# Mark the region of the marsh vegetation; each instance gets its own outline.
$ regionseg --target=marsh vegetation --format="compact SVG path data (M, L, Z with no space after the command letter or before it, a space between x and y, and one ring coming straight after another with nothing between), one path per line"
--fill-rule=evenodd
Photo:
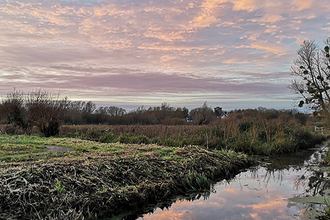
M36 91L26 94L15 90L0 104L0 134L0 218L45 219L91 219L108 218L129 210L143 210L146 205L166 204L179 196L191 198L191 193L210 193L212 184L216 181L231 178L241 170L257 163L257 155L275 155L304 150L325 140L324 134L314 133L313 120L319 120L293 110L277 110L260 108L225 112L219 107L212 109L206 104L189 112L187 108L173 108L166 104L148 109L142 107L128 113L122 109L113 106L97 108L92 102L72 102L67 99L42 91ZM47 146L67 147L69 151L45 154Z
M228 178L235 174L242 168L255 164L254 160L243 154L230 151L212 151L196 146L190 146L179 148L154 145L113 144L101 143L86 140L63 138L38 138L34 140L34 147L43 144L67 146L74 150L55 154L44 154L2 158L0 180L0 196L1 218L8 218L87 219L110 217L128 209L135 209L147 204L169 199L175 195L183 195L195 191L209 191L211 182L219 178ZM22 140L30 141L28 136L17 136L5 135L1 138L6 142L12 142L16 140Z

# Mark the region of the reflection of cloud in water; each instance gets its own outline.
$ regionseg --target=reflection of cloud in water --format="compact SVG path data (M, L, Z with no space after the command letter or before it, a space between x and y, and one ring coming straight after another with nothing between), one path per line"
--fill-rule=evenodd
M250 214L253 219L258 220L262 220L262 218L257 214L259 213L252 213Z
M231 188L228 188L223 190L228 193L232 193L235 194L236 192L237 191Z
M157 212L156 212L152 215L146 215L142 218L145 219L160 219L158 220L167 219L173 219L171 220L179 219L183 219L182 217L183 213L181 213L175 212L171 210L166 210L168 211L160 212L161 213Z
M278 207L283 205L283 199L284 199L283 197L282 201L278 200L272 201L268 201L267 203L263 203L250 205L245 205L247 206L242 205L238 205L238 207L248 208L252 208L254 210L274 209L275 208L277 209Z
M182 220L219 219L230 220L235 219L252 220L275 219L306 219L308 213L304 213L311 207L316 205L298 204L288 205L288 198L307 195L312 195L319 192L318 188L323 189L326 183L315 177L319 176L323 177L323 172L310 171L306 167L298 166L289 166L292 161L292 155L290 160L284 160L284 165L280 163L280 159L276 160L276 165L282 168L276 168L274 163L270 170L269 167L258 167L253 170L242 172L228 182L227 180L222 181L213 186L215 193L211 193L207 200L201 199L189 202L187 201L180 201L174 204L167 210L156 209L154 214L144 216L143 219L178 219ZM298 164L303 164L301 158L307 155L297 155L299 159ZM317 182L321 186L315 187ZM309 158L311 153L307 152ZM310 183L315 186L311 188Z
M212 194L208 200L204 201L182 202L178 202L172 205L170 209L165 211L158 209L151 215L145 215L143 219L258 219L267 219L270 215L279 218L288 219L283 211L286 207L287 203L283 197L273 197L265 195L263 196L251 196L251 194L246 191L242 194L240 189L228 188L217 194Z
M298 179L303 175L309 174L305 169L295 170L297 169L289 169L269 172L264 168L260 167L257 171L252 171L242 172L229 182L223 181L214 186L216 193L212 193L207 200L181 201L175 203L167 210L156 209L154 213L150 215L145 215L142 219L197 219L225 219L229 220L234 219L253 219L257 220L262 219L293 219L293 215L300 216L300 210L296 207L287 207L287 198L299 195L305 192L305 188L308 184L308 178L300 180L298 185Z
M270 215L275 217L273 218L280 219L292 219L285 212L287 204L285 198L272 198L268 197L269 200L265 202L257 204L245 205L238 205L238 206L243 208L246 210L251 210L250 212L250 216L254 219L268 219Z

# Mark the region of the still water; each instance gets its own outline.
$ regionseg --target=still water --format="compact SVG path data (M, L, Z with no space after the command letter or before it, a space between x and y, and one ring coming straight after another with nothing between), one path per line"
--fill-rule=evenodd
M151 219L164 220L178 219L183 220L222 219L228 220L239 219L252 219L256 220L271 219L314 219L316 214L309 211L314 210L323 210L322 205L316 204L294 203L288 198L320 195L325 189L330 188L328 179L327 172L319 170L316 165L322 160L328 149L326 143L318 148L290 155L264 159L260 166L241 172L232 179L219 182L214 185L211 193L189 200L179 199L165 209L157 208L151 213L144 214L139 220L147 220Z

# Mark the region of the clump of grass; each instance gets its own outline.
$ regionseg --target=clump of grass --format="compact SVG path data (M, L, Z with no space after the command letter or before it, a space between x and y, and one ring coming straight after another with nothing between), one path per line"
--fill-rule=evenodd
M99 141L102 143L117 143L115 142L119 141L119 136L116 134L109 132L104 133L103 135L99 137Z
M178 160L181 158L180 156L176 155L169 155L162 157L167 160L171 159Z
M131 136L130 138L129 134L124 134L119 137L119 142L122 143L127 144L131 142Z
M205 191L210 191L211 183L212 182L208 180L206 176L202 174L198 174L194 172L190 172L190 170L186 178L182 180L182 184L186 191L202 191L207 190Z
M100 138L104 133L106 131L102 130L89 130L84 137L86 140L99 141Z
M133 137L132 136L130 143L137 144L149 144L150 142L150 140L147 136L143 135L138 135Z
M326 220L330 219L330 199L325 197L324 198L324 202L325 206L323 215L319 216L318 219L322 220Z
M115 152L124 150L121 148L123 147L117 146L111 146L107 148L104 148L105 151L114 151Z
M62 184L58 179L54 188L54 190L61 193L65 193L65 188L63 184Z
M156 151L156 153L162 155L166 155L176 150L176 148L174 147L170 148L163 148L159 150Z

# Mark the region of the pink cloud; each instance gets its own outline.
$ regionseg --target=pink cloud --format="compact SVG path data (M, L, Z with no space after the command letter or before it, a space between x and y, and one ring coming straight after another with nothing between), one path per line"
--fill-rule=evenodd
M91 97L95 94L101 94L104 90L114 92L117 96L143 95L155 93L162 94L170 99L177 93L181 94L208 97L214 100L213 96L226 97L230 94L246 94L254 100L259 100L261 92L276 97L291 97L290 91L285 88L290 81L287 75L282 74L278 79L271 74L288 72L295 57L298 39L315 39L320 42L328 37L330 19L328 11L330 4L327 0L278 1L261 0L145 1L117 1L107 0L98 2L92 1L66 1L48 0L43 2L26 1L6 2L0 3L0 59L2 63L0 74L1 93L14 87L23 88L42 87L69 91L86 90L81 94Z

